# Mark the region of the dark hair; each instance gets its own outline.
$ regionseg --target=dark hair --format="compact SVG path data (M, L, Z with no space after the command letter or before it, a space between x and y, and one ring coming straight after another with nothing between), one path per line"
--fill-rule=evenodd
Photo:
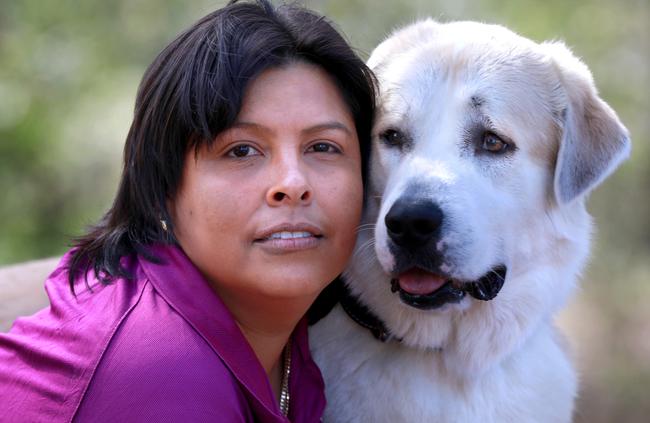
M155 261L146 248L155 242L174 243L173 224L166 206L167 200L174 198L179 185L187 150L212 143L218 134L233 124L239 112L247 84L264 70L303 60L321 67L333 78L353 116L360 144L362 161L362 176L365 183L370 145L370 134L375 105L375 81L371 72L342 37L325 18L300 6L292 5L272 6L268 0L241 2L234 1L206 16L182 33L163 50L145 72L137 93L134 117L124 147L124 165L118 190L112 206L98 223L83 236L76 239L69 267L69 282L74 293L74 277L91 269L102 283L108 283L115 277L131 277L120 261L121 257L136 253ZM167 223L167 231L161 227L161 219Z

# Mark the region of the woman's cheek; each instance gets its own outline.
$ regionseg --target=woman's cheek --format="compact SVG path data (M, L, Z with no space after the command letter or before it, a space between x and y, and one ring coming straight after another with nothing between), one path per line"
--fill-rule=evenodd
M356 240L356 230L360 222L363 202L363 186L359 176L355 174L352 176L349 175L344 181L340 181L336 188L339 192L333 198L339 199L334 206L339 218L337 223L345 238L345 243L353 245Z

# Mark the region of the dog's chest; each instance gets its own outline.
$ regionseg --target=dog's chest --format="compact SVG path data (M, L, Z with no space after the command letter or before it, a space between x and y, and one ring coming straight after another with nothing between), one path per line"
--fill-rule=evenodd
M325 381L327 402L325 422L473 422L553 422L569 421L571 405L548 406L565 394L559 392L564 388L548 386L551 381L541 381L546 389L533 385L539 382L544 365L537 364L525 369L526 362L533 359L524 353L514 358L511 366L502 366L482 375L461 379L445 370L443 353L431 351L425 352L407 348L397 343L382 343L375 340L369 332L350 320L340 308L336 309L310 330L310 342L314 358L321 369ZM531 384L525 379L538 380Z

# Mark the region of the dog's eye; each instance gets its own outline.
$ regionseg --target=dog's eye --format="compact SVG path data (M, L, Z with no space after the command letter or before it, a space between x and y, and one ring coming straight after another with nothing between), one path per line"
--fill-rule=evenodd
M505 142L495 134L488 132L484 134L481 148L486 151L492 153L498 154L507 151L509 144Z
M380 138L387 146L396 147L400 147L404 145L406 140L404 136L400 131L393 129L388 129L380 134Z

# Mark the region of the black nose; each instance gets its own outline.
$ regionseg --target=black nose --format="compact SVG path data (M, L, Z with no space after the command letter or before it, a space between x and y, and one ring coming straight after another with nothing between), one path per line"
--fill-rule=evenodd
M390 237L397 245L407 248L413 248L422 246L432 239L437 236L443 219L443 213L439 206L430 201L417 201L409 199L399 199L390 209L385 218L385 223Z

